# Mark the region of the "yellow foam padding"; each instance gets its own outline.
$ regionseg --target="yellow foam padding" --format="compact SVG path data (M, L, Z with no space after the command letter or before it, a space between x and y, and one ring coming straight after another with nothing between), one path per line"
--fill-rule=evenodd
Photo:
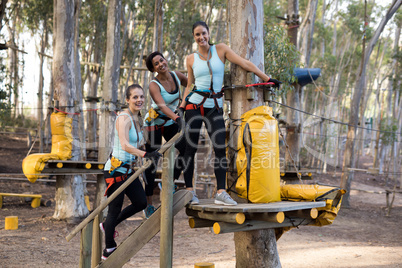
M236 183L236 190L240 197L247 199L253 203L263 203L276 202L281 200L280 195L280 172L278 124L272 114L272 107L260 106L249 111L242 115L242 121L238 139L238 147L239 151L236 160L237 172L239 177ZM244 141L244 132L246 128L246 135L251 134L251 146L247 146L249 151L251 147L250 173L247 172L248 161ZM247 123L249 130L245 127Z
M51 153L59 156L60 160L66 160L71 158L72 144L73 139L72 134L72 118L67 117L67 115L62 113L52 113L51 118L52 145Z
M281 196L282 200L295 201L320 201L324 200L326 202L326 206L321 208L317 208L318 212L318 216L315 220L311 225L322 226L332 224L338 213L341 207L342 196L346 191L337 187L324 186L316 185L308 185L293 184L289 185L283 185L281 188Z
M281 188L281 196L282 200L293 200L314 201L320 196L334 189L334 187L315 185L290 184L288 185L282 185Z
M30 182L35 182L39 178L41 173L45 167L45 163L50 160L66 160L72 158L72 118L67 117L66 114L60 113L52 113L51 118L52 147L51 153L43 154L32 154L26 157L23 161L22 168L23 166L23 172Z
M54 154L31 154L24 158L22 165L23 172L30 182L34 183L37 179L45 176L40 176L40 175L44 168L47 161L52 160L59 160L59 159L58 155Z

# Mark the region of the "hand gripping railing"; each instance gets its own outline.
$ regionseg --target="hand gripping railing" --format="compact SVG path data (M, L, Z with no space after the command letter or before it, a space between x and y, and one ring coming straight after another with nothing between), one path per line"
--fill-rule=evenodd
M111 195L105 200L86 218L75 228L66 236L66 240L69 241L80 231L91 221L106 208L111 201L115 198L125 189L136 179L138 178L140 174L144 172L152 163L152 160L148 160L128 179ZM177 140L182 136L183 130L174 136L159 149L159 153L163 154L167 150L174 145Z

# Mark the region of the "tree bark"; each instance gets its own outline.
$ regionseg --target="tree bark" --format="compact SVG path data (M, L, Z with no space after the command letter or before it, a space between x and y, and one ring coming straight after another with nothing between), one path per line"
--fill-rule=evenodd
M156 0L155 2L154 23L154 38L153 51L158 51L162 52L163 50L163 18L164 14L163 7L163 0Z
M39 153L43 153L44 132L42 128L43 122L43 85L44 78L43 75L43 70L44 56L45 50L48 45L48 34L47 23L45 19L43 22L43 30L41 38L40 52L39 56L40 60L39 67L39 85L38 89L37 116L39 123L38 131L39 133Z
M361 98L364 88L366 74L366 70L369 59L373 49L381 34L385 26L401 5L402 0L394 0L387 12L385 16L381 21L373 36L364 52L362 61L360 65L355 88L352 98L347 137L345 148L341 180L341 187L347 191L343 199L342 205L347 207L350 206L350 188L353 177L353 173L350 173L348 170L355 167L354 149L357 123L358 125L359 115L358 111Z
M289 167L293 167L294 165L299 166L300 139L301 125L301 116L299 112L288 108L287 113L287 131L285 139L288 146L289 146L289 150L286 151L285 158L285 169ZM298 0L288 0L287 13L289 17L289 21L288 36L291 43L295 45L296 49L298 49L297 42L298 35L299 15L299 5ZM293 85L294 89L288 92L286 97L288 105L297 109L300 109L301 90L302 90L301 86L295 83Z
M99 136L99 145L98 162L106 162L112 150L113 138L113 133L117 98L120 69L120 64L121 60L120 55L120 26L121 4L121 0L110 0L108 8L107 31L107 41L103 90L103 100L104 100L100 123L100 128L101 130ZM96 204L98 205L104 197L103 196L105 189L105 182L102 175L97 175L97 187Z
M54 21L54 38L55 40L53 56L53 69L52 67L55 91L55 100L59 100L60 109L66 112L73 120L73 143L80 142L78 135L78 117L75 113L75 106L77 103L77 96L76 79L81 79L75 75L76 59L76 55L74 49L74 36L75 24L74 20L75 10L75 5L74 0L55 0L54 5L55 20ZM55 194L56 206L53 218L58 219L65 219L69 221L74 222L88 214L88 210L85 204L82 177L69 176L57 176L56 181L56 196ZM72 160L78 160L79 148L73 145Z
M229 1L231 36L231 47L240 56L249 60L262 70L264 70L263 29L263 4L261 0L248 1L236 0ZM274 231L270 229L265 230L242 232L235 232L234 237L236 252L236 267L281 267L276 245L276 240ZM259 90L254 91L256 95L253 101L248 101L246 88L233 91L231 104L232 110L230 115L231 119L239 119L243 113L253 108L263 105L263 92ZM231 69L231 80L232 84L245 85L247 82L247 72L238 66L232 64ZM231 185L237 176L233 154L233 150L228 156L230 169L233 171L229 173L228 184ZM231 132L230 148L237 148L237 138L238 132L236 127ZM239 202L245 202L245 200L232 195Z

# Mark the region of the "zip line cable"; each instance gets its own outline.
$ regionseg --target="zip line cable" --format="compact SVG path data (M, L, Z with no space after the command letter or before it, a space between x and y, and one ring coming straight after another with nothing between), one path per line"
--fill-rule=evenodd
M385 131L374 129L367 128L347 123L332 119L317 115L289 106L282 103L271 100L267 101L270 102L272 102L287 108L306 114L316 117L335 123L339 124L353 127L367 130L374 131L382 133L388 133L397 134L401 135L402 133L399 132Z

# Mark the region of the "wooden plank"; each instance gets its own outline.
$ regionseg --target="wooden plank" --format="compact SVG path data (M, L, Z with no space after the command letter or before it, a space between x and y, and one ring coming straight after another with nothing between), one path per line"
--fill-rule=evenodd
M104 165L105 164L104 162L92 161L80 161L64 160L50 160L46 162L49 163L58 163L75 164L85 164L89 163L93 165L97 165L100 164Z
M238 224L243 224L246 218L244 214L240 212L232 213L213 212L201 211L193 210L189 208L186 209L186 214L189 216L214 221L220 221Z
M284 212L273 212L269 213L247 213L246 216L247 219L250 220L266 221L270 222L281 223L284 221L285 217L285 216Z
M128 236L114 252L104 261L100 263L97 267L101 268L105 268L110 267L110 268L121 267L143 247L153 237L158 233L160 229L161 215L161 210L157 209L150 217L150 218L141 224L132 234ZM192 195L189 191L185 190L179 190L174 194L173 201L173 215L175 215L192 199Z
M270 229L284 227L288 227L302 225L306 225L310 224L313 220L309 220L297 218L291 219L287 218L281 223L270 222L264 221L246 220L242 225L223 222L218 222L214 223L213 229L215 234L220 234L234 232L250 231L255 230L266 229Z
M318 212L317 208L314 208L310 209L305 209L301 210L289 211L285 213L287 217L291 217L306 218L310 218L314 219L317 218L318 214Z
M215 222L215 221L208 220L194 217L189 217L189 224L190 228L199 228L212 227Z
M63 175L82 174L103 174L103 169L96 169L76 168L55 168L45 167L42 172L41 174L37 174L41 176L50 175Z
M299 202L283 201L271 203L258 204L250 203L240 203L235 206L227 206L214 204L214 200L208 199L201 199L199 204L196 205L192 204L188 204L188 207L193 210L201 211L220 212L229 212L233 213L238 212L248 213L267 212L280 212L291 211L295 210L316 208L325 207L326 205L325 201L313 202Z

